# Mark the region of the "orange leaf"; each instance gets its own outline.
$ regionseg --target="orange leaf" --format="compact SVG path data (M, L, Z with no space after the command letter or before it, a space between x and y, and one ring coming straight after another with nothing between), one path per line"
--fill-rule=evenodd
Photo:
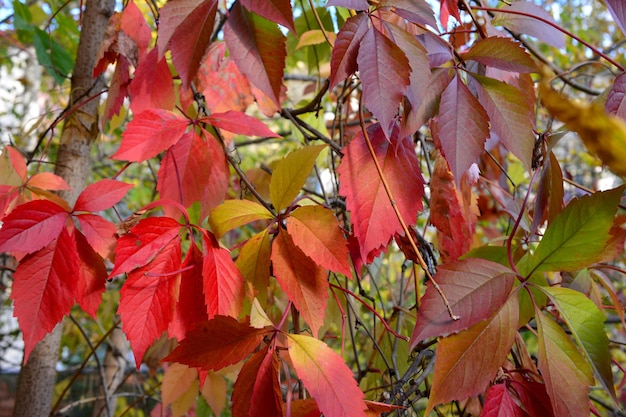
M194 397L197 392L198 372L196 368L191 368L186 365L178 363L171 363L164 372L161 388L163 405L165 407L175 402L185 395L188 391L192 391L192 388L195 388ZM196 386L194 387L194 382L196 382Z
M290 334L288 341L290 358L299 378L303 381L304 385L317 402L320 411L327 417L365 417L365 411L367 407L363 400L364 394L359 388L354 378L351 370L347 367L342 358L338 355L323 342L308 336Z
M271 258L275 277L281 286L309 326L313 335L317 337L319 328L323 325L328 295L328 284L325 271L298 249L287 232L282 229L275 238L273 244Z
M266 228L248 240L241 249L238 257L236 261L236 265L245 279L252 283L256 290L259 291L258 297L264 302L267 298L267 288L269 284L270 268L270 236Z
M350 275L350 266L348 262L348 251L347 242L332 211L321 206L305 206L294 210L286 220L287 229L295 244L308 256L315 262L321 266L332 271L346 275Z
M43 172L36 174L29 178L26 184L29 187L34 187L46 190L70 190L70 186L60 177L52 173L46 172Z
M222 415L222 411L226 403L227 391L226 381L225 381L224 377L212 371L206 371L206 377L203 385L201 391L202 396L209 405L216 416Z

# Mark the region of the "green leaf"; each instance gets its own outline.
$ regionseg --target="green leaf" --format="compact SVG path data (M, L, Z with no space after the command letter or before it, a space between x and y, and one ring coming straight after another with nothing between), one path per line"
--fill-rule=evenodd
M278 212L289 206L297 195L304 184L315 163L317 157L325 145L317 145L315 146L308 146L291 153L277 163L276 167L273 172L270 184L270 196L273 204Z
M54 79L60 86L67 78L74 66L73 58L69 54L59 43L52 39L50 35L41 29L35 28L34 45L38 61Z
M605 316L590 299L583 294L569 288L553 287L539 287L549 296L569 328L573 337L580 347L587 360L591 365L598 379L613 399L617 401L613 383L611 367L611 357L609 351L609 341L604 328Z
M541 372L556 415L561 416L585 416L589 415L588 399L589 387L593 382L592 371L580 352L572 341L558 324L541 312L537 312L536 316L538 325L539 340L538 359L538 368Z
M572 201L554 220L548 227L542 239L528 263L528 271L532 272L549 271L574 271L585 267L597 261L601 256L610 231L624 186L604 192L598 192Z

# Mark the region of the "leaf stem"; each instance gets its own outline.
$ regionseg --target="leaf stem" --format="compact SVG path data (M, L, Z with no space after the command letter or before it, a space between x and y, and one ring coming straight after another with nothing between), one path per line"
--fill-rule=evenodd
M436 281L430 273L427 265L420 253L414 240L411 235L407 225L399 211L388 183L380 166L363 121L363 115L362 94L359 101L359 118L361 122L361 129L369 151L382 184L389 199L393 209L411 246L416 255L420 265L442 299L452 320L458 320L461 318L454 314L447 298Z

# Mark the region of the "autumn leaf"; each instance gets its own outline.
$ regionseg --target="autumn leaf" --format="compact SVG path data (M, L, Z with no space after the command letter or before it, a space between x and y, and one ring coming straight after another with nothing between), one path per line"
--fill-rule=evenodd
M338 355L323 342L309 336L290 334L288 336L289 354L294 368L305 387L317 402L320 411L327 417L365 417L366 406L363 400L364 396L353 377L352 372L345 364L342 358Z
M222 236L227 232L234 229L257 220L268 220L273 218L273 215L263 206L256 202L245 200L227 200L211 211L209 221L211 228L218 237Z
M188 333L186 338L180 342L177 348L163 360L169 362L177 362L205 370L218 370L226 366L234 364L244 359L258 347L268 329L256 329L245 323L240 323L234 317L217 315L207 322L201 323L192 331Z
M247 359L241 370L233 388L232 401L233 405L232 412L233 417L247 417L252 414L259 417L283 417L283 409L282 393L279 381L279 363L277 353L269 344Z
M273 170L270 185L270 194L272 203L278 212L288 207L299 193L310 173L320 152L324 149L325 145L314 145L312 146L307 146L292 152L278 162Z
M520 73L535 72L539 71L534 61L519 42L504 37L492 36L475 42L463 58L466 60L473 60L481 63L487 66L507 71Z
M58 234L41 249L24 257L20 262L14 274L11 295L14 305L14 314L18 319L24 342L24 360L27 361L36 344L60 322L64 315L68 314L75 301L78 289L79 281L78 272L80 268L75 243L67 230L63 227ZM4 226L0 231L4 231Z
M434 28L437 28L437 23L432 6L424 0L384 0L380 2L381 7L388 7L396 13L396 14L413 23L425 25L429 25Z
M191 368L186 365L178 363L171 363L165 370L161 386L162 400L164 408L172 404L172 416L177 417L183 416L191 407L195 401L198 391L198 372L196 368ZM188 399L191 399L191 404Z
M593 376L592 371L578 349L557 323L542 313L538 311L536 315L539 336L538 359L538 366L543 378L556 416L580 416L589 414L588 397L589 385L593 384Z
M439 266L435 279L448 300L450 307L455 315L460 316L459 320L452 319L440 295L429 282L424 296L421 301L416 323L410 343L412 349L416 344L428 338L438 336L446 336L471 327L480 322L489 318L500 309L508 299L515 280L515 275L511 269L497 263L477 258L471 258L464 260Z
M463 400L476 395L485 390L488 384L494 377L498 368L502 366L510 350L517 332L519 306L516 297L512 296L490 320L479 322L470 328L459 333L440 340L438 344L432 386L425 415L436 405L454 400ZM484 346L489 346L490 352L485 356Z
M111 158L113 159L137 162L142 162L155 156L167 149L179 140L185 131L189 121L180 117L169 111L156 109L141 112L133 118L122 135L122 141L119 149Z
M257 297L264 303L267 298L267 289L269 284L270 270L271 263L270 258L271 249L270 248L270 235L266 228L263 231L255 235L246 242L242 247L236 261L236 265L245 279L253 284L254 288L258 291Z
M539 227L543 225L546 220L551 223L562 210L564 205L564 199L563 174L554 152L550 152L548 156L544 162L537 190L537 194L534 207L534 213L531 231L537 231Z
M340 82L356 72L358 67L357 62L358 51L363 37L368 30L368 18L366 14L362 13L351 17L344 23L339 32L332 51L331 60L331 74L329 87L332 89Z
M319 328L323 325L328 295L328 288L327 275L323 269L304 254L295 245L287 231L281 229L274 239L272 246L271 260L275 277L280 285L299 312L304 320L309 326L314 337L318 334Z
M280 108L280 94L286 57L285 38L276 25L263 18L246 11L239 3L235 3L230 12L224 31L224 38L234 61L241 72L247 76L251 83L257 87L266 95Z
M113 251L116 241L115 235L116 233L116 229L115 225L101 216L88 213L83 213L75 216L80 226L82 232L90 246L103 258L112 260Z
M608 114L617 116L626 121L626 96L625 98L626 90L626 72L619 75L613 80L613 84L607 95L605 105L605 110Z
M349 276L351 273L348 261L348 250L346 238L339 227L337 219L331 210L320 206L306 206L297 208L285 220L288 232L296 246L316 263L326 269Z
M134 185L108 179L104 179L89 185L80 193L74 206L74 212L79 211L96 212L105 210L113 206L119 202Z
M367 263L371 263L373 259L389 242L394 235L402 232L402 227L395 214L361 132L344 148L344 155L337 171L340 176L340 194L346 196L346 202L354 228L353 232L359 244L361 257ZM417 215L422 209L423 186L424 182L412 141L408 138L398 138L396 129L388 141L378 123L366 129L377 159L392 193L397 207L405 222L410 226L415 224Z
M445 157L458 184L462 176L472 164L478 161L478 157L484 152L484 144L489 134L489 118L485 110L457 75L442 93L439 111L437 118L437 133Z
M402 97L406 94L411 70L408 59L405 54L397 45L384 35L375 27L371 27L363 37L358 51L357 60L360 78L362 82L364 103L379 121L385 136L391 136L395 118L397 114Z
M292 33L296 34L291 3L289 0L271 0L267 1L245 0L241 0L241 4L247 9L271 21L281 25L289 29Z
M557 24L551 14L542 7L535 4L533 2L521 1L508 4L502 8L502 12L494 12L495 17L491 20L491 24L495 26L503 26L514 32L526 34L534 37L558 49L565 48L565 36L561 31L542 21L535 18L538 17L546 21ZM509 10L516 13L507 13Z
M206 373L206 377L201 388L201 394L202 396L211 408L213 412L216 416L221 416L225 405L226 404L227 390L226 382L223 376L212 371L202 371Z
M526 417L527 415L525 411L517 405L516 400L508 390L505 383L499 383L490 387L482 410L481 417Z
M174 89L174 85L169 67L165 58L158 59L158 51L154 48L141 60L128 87L130 98L130 107L134 114L139 114L144 111L152 109L170 109L174 107L176 97Z
M140 367L144 353L150 345L166 331L173 317L180 283L181 256L180 237L176 236L169 240L165 247L159 251L155 258L146 265L128 272L128 277L120 291L120 304L118 309L122 322L122 329L127 336L132 348L137 369Z
M92 248L83 234L79 231L74 229L72 237L75 241L76 254L79 263L76 299L81 308L95 319L102 300L102 296L105 291L105 285L108 274L103 258ZM65 256L72 256L70 253Z
M280 138L280 136L271 130L262 122L257 119L242 112L233 110L230 110L222 113L214 113L208 116L199 119L199 122L204 122L221 129L234 133L249 136L272 137Z

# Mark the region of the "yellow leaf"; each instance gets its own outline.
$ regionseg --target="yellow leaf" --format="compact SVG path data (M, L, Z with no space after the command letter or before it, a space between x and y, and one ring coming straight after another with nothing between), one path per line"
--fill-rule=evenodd
M257 298L254 298L250 314L250 326L257 328L263 328L267 326L272 326L273 324L261 306Z
M165 371L162 384L162 392L163 406L172 405L172 413L175 417L184 415L192 406L198 392L198 387L197 370L186 365L178 363L172 363Z
M274 216L258 203L247 200L227 200L210 212L209 222L213 231L219 238L227 232L231 230L257 220L270 219Z
M336 37L335 33L331 32L323 31L318 29L306 31L302 34L296 47L296 49L306 46L315 45L323 43L329 41L333 47Z
M617 175L626 177L626 123L617 117L607 114L602 106L597 103L587 103L571 100L564 95L554 90L545 81L540 83L539 88L542 103L552 116L562 121L568 129L577 133L591 154L596 156Z
M227 392L226 382L223 376L212 371L208 371L204 384L201 391L201 394L216 416L220 416L224 408L226 402Z

